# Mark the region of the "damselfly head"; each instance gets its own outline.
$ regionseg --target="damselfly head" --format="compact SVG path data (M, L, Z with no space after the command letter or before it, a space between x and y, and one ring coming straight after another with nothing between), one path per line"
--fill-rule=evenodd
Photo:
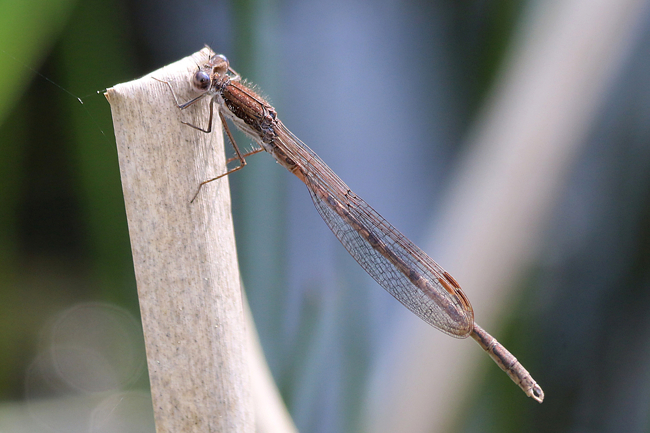
M211 67L214 74L224 75L228 71L229 67L229 62L225 55L221 54L216 54L210 58L208 65L205 67Z

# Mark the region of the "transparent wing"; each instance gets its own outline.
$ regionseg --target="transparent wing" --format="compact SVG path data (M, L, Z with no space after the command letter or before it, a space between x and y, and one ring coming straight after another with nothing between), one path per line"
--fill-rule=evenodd
M348 215L341 216L329 202L318 194L316 188L308 188L316 208L331 230L356 261L386 290L416 315L429 324L452 336L465 337L471 332L473 321L473 312L470 305L463 299L449 293L440 281L444 276L436 268L428 265L412 254L414 245L405 245L401 240L406 239L360 198L356 197L357 207L351 206L347 209ZM369 217L375 222L380 220L383 224L379 226L369 224ZM367 227L368 233L357 230L358 227ZM436 263L420 250L421 254L431 262Z
M403 235L362 199L354 194L336 174L310 149L281 124L278 134L279 142L283 152L296 161L306 175L304 180L316 208L331 230L356 261L386 290L410 310L427 323L452 336L463 338L468 336L473 326L473 310L468 300L455 280L431 258Z

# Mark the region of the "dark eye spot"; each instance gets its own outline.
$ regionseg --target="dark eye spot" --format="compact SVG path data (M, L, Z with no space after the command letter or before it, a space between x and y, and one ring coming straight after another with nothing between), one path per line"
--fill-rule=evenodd
M198 89L203 90L207 90L210 84L210 76L204 71L198 70L200 71L197 71L193 78L193 85Z

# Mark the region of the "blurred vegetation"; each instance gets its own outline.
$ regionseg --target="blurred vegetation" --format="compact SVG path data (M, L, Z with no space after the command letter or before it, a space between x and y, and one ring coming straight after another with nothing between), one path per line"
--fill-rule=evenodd
M105 87L131 79L163 65L149 45L168 55L166 62L200 49L201 43L173 46L168 42L195 28L187 21L180 30L171 22L155 23L150 10L166 5L133 0L0 0L0 249L0 400L15 401L23 398L25 369L35 356L44 325L53 314L81 301L105 301L119 305L138 317L139 311L109 107L102 94ZM457 421L456 431L557 431L586 425L600 432L599 426L579 418L610 413L610 393L643 407L644 391L630 392L621 384L647 383L643 362L647 311L649 183L646 173L648 162L647 91L638 90L647 78L647 47L641 43L634 55L636 62L626 71L603 109L571 181L576 184L560 202L561 209L594 195L593 204L577 209L588 222L571 231L574 215L560 212L555 225L565 228L553 245L563 245L562 233L577 243L549 252L549 259L531 271L521 286L528 288L516 303L523 311L505 319L500 340L530 369L554 380L551 384L542 383L548 399L541 408L536 407L491 363L483 383L467 402L473 416ZM297 347L288 348L277 340L284 322L280 316L287 301L274 290L285 285L285 274L270 272L286 266L283 248L287 228L284 190L279 188L284 175L268 157L252 157L250 172L232 179L237 237L244 279L265 349L276 349L269 361L287 402L299 400L296 383L313 349L318 305L307 300L302 307ZM450 13L449 42L460 102L459 135L471 123L493 83L526 3L520 0L445 2ZM224 20L234 24L214 26L229 31L237 70L269 92L277 85L278 59L262 48L272 44L261 31L260 21L280 27L273 13L287 4L248 0L229 4ZM625 376L629 368L621 359L637 361L638 374ZM601 340L578 345L578 336L604 335ZM346 400L351 419L363 402ZM596 362L597 355L608 350L623 355ZM367 374L367 365L345 366L348 370ZM596 181L588 177L590 165L596 166ZM575 372L582 362L590 367L586 372ZM273 230L260 226L260 214ZM146 389L146 374L137 386ZM600 398L586 398L587 390ZM202 42L215 42L201 34Z
M18 398L22 396L23 366L33 357L38 334L46 319L58 310L81 300L104 300L118 303L137 315L138 306L109 108L102 94L105 87L137 75L134 54L128 38L128 17L121 2L96 0L72 1L64 0L6 2L0 7L3 60L0 64L0 138L0 299L0 398Z

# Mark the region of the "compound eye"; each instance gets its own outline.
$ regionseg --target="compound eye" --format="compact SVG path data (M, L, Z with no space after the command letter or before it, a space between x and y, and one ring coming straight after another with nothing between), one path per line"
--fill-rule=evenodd
M193 85L198 89L202 90L206 90L209 88L210 84L210 77L208 73L204 71L200 70L195 73L195 74L193 78Z
M225 55L220 54L216 54L211 60L211 64L213 68L213 72L220 75L226 74L229 68L229 63Z

